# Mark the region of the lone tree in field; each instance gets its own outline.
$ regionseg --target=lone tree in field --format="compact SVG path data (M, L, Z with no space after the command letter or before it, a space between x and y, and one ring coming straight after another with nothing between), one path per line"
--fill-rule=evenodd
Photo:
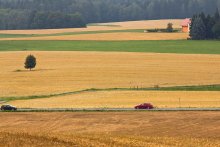
M173 32L173 24L172 23L168 23L167 28L167 32Z
M27 55L25 62L25 67L24 65L25 68L30 70L31 71L34 67L35 69L36 63L36 59L33 55L29 55L28 57Z

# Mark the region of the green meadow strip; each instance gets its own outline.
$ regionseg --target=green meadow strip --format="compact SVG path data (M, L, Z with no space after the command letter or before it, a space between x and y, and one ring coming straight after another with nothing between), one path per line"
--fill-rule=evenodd
M117 52L140 52L163 53L167 53L190 54L220 54L220 41L213 41L209 40L203 41L174 40L154 41L64 41L46 41L44 40L26 41L0 41L0 51L56 51L94 51Z
M29 37L33 37L36 35L22 34L0 34L0 38L16 38Z

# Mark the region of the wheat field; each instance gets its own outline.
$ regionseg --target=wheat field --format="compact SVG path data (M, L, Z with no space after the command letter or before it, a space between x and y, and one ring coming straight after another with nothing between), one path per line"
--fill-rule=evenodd
M191 107L207 108L208 107L220 107L220 92L205 92L197 91L199 92L185 91L104 91L106 92L89 92L71 95L40 99L24 100L11 101L10 104L17 106L19 108L132 108L137 105L141 103L148 102L152 103L155 106L161 108Z
M64 33L78 32L99 31L123 30L145 29L166 28L169 22L173 23L173 27L178 29L182 27L180 25L182 21L181 19L175 19L173 20L155 20L135 21L119 22L94 24L85 28L78 28L56 29L34 30L0 30L0 34L29 34L35 35L50 34L50 36L38 36L30 37L0 38L0 40L95 40L99 41L110 40L144 40L185 40L189 37L188 33L154 33L134 32L117 32L101 33L95 32L91 34L84 34L64 35L66 34L55 36L51 36L51 34Z
M219 147L220 141L220 125L219 127L220 119L219 112L141 112L94 112L86 113L82 112L70 113L64 112L66 113L0 113L1 122L0 125L0 138L1 146L23 146L27 147L42 146L95 146L129 146L133 147L148 146L157 147L159 146L168 147L172 146L177 147L201 146L206 147Z
M51 29L33 30L0 30L0 33L3 34L52 34L61 33L74 32L91 31L95 31L114 30L118 30L137 29L149 29L162 28L166 28L168 23L170 22L173 23L173 27L176 28L181 28L180 23L181 25L182 19L166 19L164 20L152 20L134 21L121 22L107 23L101 23L91 26L86 27L88 28L74 28L56 29ZM113 25L114 27L111 26Z
M70 51L62 52L56 51L52 52L44 51L23 51L19 52L0 52L0 65L1 69L0 73L0 93L1 97L10 96L40 95L47 94L51 94L67 92L93 88L127 88L139 86L140 87L152 87L156 85L163 87L182 85L201 85L220 84L220 59L219 55L199 55L177 54L136 53L103 52L68 52ZM37 68L33 71L24 70L24 61L27 55L34 54L37 59Z

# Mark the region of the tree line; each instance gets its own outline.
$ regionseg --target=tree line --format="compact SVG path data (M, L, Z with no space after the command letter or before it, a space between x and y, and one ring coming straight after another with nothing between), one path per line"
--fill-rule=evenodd
M0 11L0 29L5 30L10 29L14 30L19 29L40 29L59 28L67 28L82 27L86 27L86 24L81 15L77 13L71 14L67 14L59 12L46 12L40 11L16 10L12 10L6 9Z
M72 27L84 27L88 23L106 22L123 21L137 20L152 19L166 19L183 18L190 17L194 14L203 11L209 14L214 14L216 7L220 8L220 0L0 0L0 29L21 29L44 28L49 28Z
M215 14L213 16L204 14L203 12L199 14L195 14L192 18L192 21L190 27L190 35L191 39L196 40L213 39L219 39L220 37L220 15L218 9Z

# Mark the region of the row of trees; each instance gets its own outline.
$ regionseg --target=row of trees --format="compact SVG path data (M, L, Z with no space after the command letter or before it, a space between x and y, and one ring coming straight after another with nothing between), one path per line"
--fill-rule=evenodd
M220 18L219 11L217 10L214 16L206 15L203 13L197 14L192 17L192 22L190 28L190 35L191 39L196 40L212 39L216 39L220 38Z
M220 0L0 0L0 26L2 26L0 29L5 29L36 28L41 28L45 17L50 19L46 23L45 21L44 28L51 27L52 24L56 26L63 27L67 26L80 27L86 25L82 23L82 22L89 23L103 22L122 21L134 20L151 19L176 18L183 18L190 17L194 14L203 11L209 14L214 14L215 9L212 8L220 7ZM66 22L66 26L60 26L60 17L62 17L62 22ZM81 22L73 25L71 24L76 21L80 21ZM34 19L32 19L32 15L36 15ZM36 14L33 13L37 10Z

